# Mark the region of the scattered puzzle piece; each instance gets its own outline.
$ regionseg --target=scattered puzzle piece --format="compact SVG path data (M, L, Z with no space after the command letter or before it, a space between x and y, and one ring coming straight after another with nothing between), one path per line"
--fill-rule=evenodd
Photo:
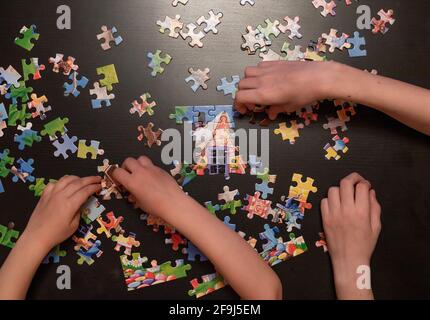
M28 122L26 127L21 127L20 125L19 129L23 132L19 135L15 133L14 140L14 141L18 143L18 149L20 150L24 150L25 146L32 147L33 143L35 142L39 142L43 139L38 135L37 131L31 130L32 124Z
M22 27L20 31L21 37L16 37L14 41L15 44L27 50L27 51L31 51L35 44L31 41L34 40L38 40L40 35L36 31L36 27L35 25L31 25L29 29L25 26Z
M13 227L9 229L10 225L6 226L0 224L0 244L7 247L12 249L15 245L15 241L18 239L20 232L13 229Z
M75 136L69 137L66 132L66 134L62 135L60 139L64 142L59 143L61 142L58 140L56 140L52 143L56 148L57 149L54 153L54 157L59 157L61 154L65 160L69 157L68 152L69 150L71 154L75 154L78 149L75 144L76 140L77 142L77 137Z
M214 13L212 9L209 12L209 18L207 19L203 16L199 17L196 24L200 25L204 23L205 25L206 23L206 27L203 29L205 33L211 32L215 34L219 33L216 27L221 23L220 19L224 16L222 12Z
M342 139L337 135L332 138L336 145L332 146L329 143L324 146L324 150L326 151L325 159L329 160L333 159L338 160L341 158L340 152L341 150L343 154L347 153L348 149L349 148L345 145L350 142L349 141L349 140L346 136Z
M104 154L104 150L99 148L100 144L100 142L95 140L91 140L89 145L86 144L86 140L79 140L78 145L77 157L83 159L87 159L87 155L90 154L91 156L90 158L94 160L95 159L96 159L98 155L102 155Z
M194 82L191 88L195 93L198 89L200 87L205 90L208 88L206 81L210 80L209 74L210 70L209 68L205 68L204 70L199 69L195 70L193 68L189 68L189 70L188 70L191 75L185 79L185 82L190 82L190 81Z
M132 108L130 108L130 113L133 114L137 112L138 116L140 117L146 113L150 116L151 116L155 113L154 112L153 108L157 105L155 101L153 101L149 103L148 101L151 97L152 96L148 93L144 93L144 94L140 96L140 98L142 102L137 102L139 101L135 100L132 102Z
M57 53L55 58L51 57L49 59L49 63L54 65L53 66L53 72L58 73L61 69L63 73L63 75L69 75L72 70L77 71L79 67L79 66L75 64L75 58L70 56L69 55L66 61L63 60L64 55L59 53Z
M50 262L55 263L59 263L60 261L60 257L65 257L67 253L65 250L61 250L61 249L60 245L56 245L48 254L44 259L42 262L44 264L49 264Z
M179 33L184 40L188 39L186 38L191 38L189 45L192 47L198 46L196 47L202 48L204 44L200 41L205 37L205 35L202 31L196 32L194 31L197 27L194 23L190 23L186 25L187 32L180 31Z
M168 65L171 62L172 58L169 54L165 53L163 57L161 55L162 51L157 49L155 53L148 52L147 57L150 61L148 65L149 68L152 69L151 75L154 77L158 74L162 74L165 70L162 66L162 64Z
M33 75L32 80L37 80L41 79L41 71L44 71L46 67L45 66L44 64L39 65L39 59L37 58L30 58L30 63L27 63L26 59L21 60L23 72L23 77L24 81L30 80L29 79L29 74Z
M106 87L108 91L112 91L113 90L113 86L111 85L115 84L119 83L119 82L115 68L115 64L110 64L96 69L97 75L104 75L104 78L99 81L100 85Z
M85 76L80 76L82 77L78 78L78 74L77 72L73 72L69 77L70 83L65 82L63 85L64 90L65 88L64 96L68 96L71 94L76 97L80 94L80 92L77 88L82 88L82 89L86 87L89 81Z
M153 131L154 124L150 122L151 123L148 123L147 127L142 126L142 125L138 126L138 132L140 133L137 138L139 141L143 141L146 137L146 145L151 148L154 143L158 146L162 145L161 144L161 142L160 138L162 133L162 129L157 129L157 131Z
M303 129L304 125L302 124L297 124L296 120L291 120L293 121L290 121L291 125L291 127L287 127L285 122L279 124L279 128L274 130L274 133L278 135L279 134L281 134L282 138L282 140L289 140L290 144L294 144L295 143L295 139L299 137L299 129Z
M182 30L184 24L180 21L181 17L181 16L177 14L174 19L168 16L165 17L164 21L159 20L156 22L158 26L160 26L159 32L164 34L167 28L168 31L169 29L169 37L176 38L178 38L179 34L176 30Z
M89 90L91 96L92 95L96 95L96 99L91 99L92 109L97 109L101 108L103 104L107 107L111 106L111 100L115 98L115 96L113 93L109 94L107 92L107 88L105 87L100 87L100 86L99 82L96 82L93 84L94 88Z
M97 39L99 40L103 39L104 40L101 46L103 50L107 50L111 48L110 43L113 42L118 46L119 44L123 42L123 38L122 37L118 35L116 36L117 31L118 31L116 27L114 26L110 29L109 30L106 25L101 27L102 33L96 35Z
M112 240L117 243L115 247L114 248L115 251L120 251L121 247L124 247L124 254L126 255L130 255L132 247L138 247L140 246L140 242L136 240L135 239L136 235L134 233L130 232L129 231L129 236L125 237L121 232L118 236L112 236Z
M69 118L62 118L58 117L44 125L44 129L40 132L42 136L48 135L49 136L51 141L58 139L57 135L55 134L60 133L60 137L64 135L67 131L66 127L64 126L69 122Z
M329 14L333 16L337 15L336 14L335 9L337 5L336 4L334 1L326 2L329 0L313 0L312 3L314 7L318 9L320 6L322 9L322 11L320 13L323 17L327 17Z
M217 86L217 91L223 91L224 95L231 95L234 100L235 96L235 95L238 89L237 86L240 80L240 76L238 75L233 75L232 77L232 81L228 81L226 77L221 78L221 84Z

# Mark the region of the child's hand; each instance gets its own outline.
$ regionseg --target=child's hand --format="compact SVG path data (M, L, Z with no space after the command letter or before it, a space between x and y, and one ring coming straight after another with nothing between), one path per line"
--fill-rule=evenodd
M370 260L378 239L381 229L381 224L380 220L381 208L377 200L375 191L371 189L371 184L357 173L353 173L341 180L340 187L331 187L328 192L328 198L322 199L321 204L322 218L328 249L333 265L336 286L339 298L345 298L339 291L346 288L351 289L356 289L357 269L360 265L370 266Z
M115 169L111 176L129 191L136 201L138 206L144 211L151 214L162 217L164 215L172 212L171 204L175 204L180 199L186 195L173 178L165 171L154 165L150 159L144 156L142 156L137 159L131 158L127 158L123 163L121 168Z
M296 111L299 108L304 107L318 100L326 98L326 87L331 82L326 80L328 72L335 63L327 62L277 61L275 62L260 62L257 67L247 67L245 71L245 78L240 81L238 86L239 90L236 94L235 102L236 108L242 114L248 110L253 110L256 105L267 105L271 107L265 111L273 121L279 113Z
M42 196L33 212L25 230L26 238L34 240L48 250L71 236L76 230L79 224L80 216L79 209L90 196L101 190L101 177L97 176L93 176L82 178L75 176L65 176L55 183L49 183L44 190Z

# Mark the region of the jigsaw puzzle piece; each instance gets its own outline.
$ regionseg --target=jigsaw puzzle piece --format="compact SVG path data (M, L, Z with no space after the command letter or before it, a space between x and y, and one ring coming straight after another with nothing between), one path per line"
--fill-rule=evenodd
M151 75L154 77L158 74L162 74L164 71L164 67L162 67L162 64L168 65L171 62L172 58L169 54L165 53L163 57L161 55L162 51L157 49L155 53L148 52L147 57L150 61L148 65L149 68L152 69Z
M82 89L86 87L89 81L85 76L81 76L79 79L78 76L79 74L77 72L73 72L69 77L70 83L65 82L63 85L64 90L65 88L64 96L68 96L71 94L75 97L77 97L80 93L79 88L83 88Z
M101 47L103 50L107 50L111 48L110 43L113 42L118 46L119 44L123 42L123 38L119 35L115 35L118 31L116 27L114 26L110 29L106 28L108 27L104 25L101 27L102 33L96 35L97 39L99 40L104 39L103 43L101 43Z
M20 232L13 229L13 227L9 226L10 225L6 226L0 224L0 244L7 247L11 249L15 246L15 242L19 237Z
M100 144L100 142L95 140L91 140L89 145L87 145L86 140L79 140L78 145L77 157L83 159L87 159L87 155L90 154L90 158L94 160L95 159L96 159L98 155L102 155L104 154L104 150L99 148Z
M146 140L145 144L149 147L151 148L154 143L158 146L162 145L161 144L161 142L160 138L162 133L162 129L157 129L157 131L153 131L154 124L150 122L151 123L148 123L147 127L142 126L142 125L138 126L138 130L139 134L137 138L139 142L140 141Z
M106 87L108 91L112 91L113 90L113 86L111 85L119 83L119 79L118 79L116 71L115 66L114 64L110 64L96 69L97 75L104 75L103 79L99 81L100 85Z
M35 25L31 25L29 29L25 26L22 27L20 31L21 37L16 37L14 41L15 44L27 50L27 51L31 51L35 44L31 41L34 40L38 40L40 35L40 34L36 32L36 27Z
M93 84L94 88L89 90L91 96L92 95L96 95L96 99L91 99L92 108L95 109L101 108L103 104L107 107L111 106L111 100L115 98L115 96L113 93L109 94L107 92L107 88L105 87L100 87L100 86L99 82L96 82Z
M29 75L33 75L32 80L37 80L41 79L41 71L44 71L46 67L45 66L44 64L39 65L39 59L37 58L30 58L30 63L27 63L26 59L21 60L23 72L23 77L24 81L28 81L29 79Z
M62 118L58 117L44 125L44 129L40 132L42 136L48 135L49 136L51 141L58 139L57 135L55 134L60 133L60 137L64 135L67 131L66 127L64 126L69 122L69 118Z
M238 89L237 86L240 80L240 76L238 75L234 75L230 78L232 78L232 81L228 81L226 77L221 78L221 84L217 86L217 91L221 91L225 94L223 95L231 95L234 100L235 96L235 95Z
M70 137L66 134L65 134L61 136L61 138L62 142L60 144L60 140L56 140L52 143L56 148L57 149L54 153L55 158L56 157L60 157L58 156L62 155L64 159L67 159L69 156L67 152L70 151L71 154L75 154L78 149L75 144L76 140L77 142L77 137L75 136Z
M204 70L199 69L195 70L193 68L189 68L189 70L188 70L191 75L185 79L185 83L186 81L187 83L191 81L194 83L191 87L191 88L195 93L200 87L205 90L208 88L206 82L210 79L209 74L210 70L209 68L205 68Z

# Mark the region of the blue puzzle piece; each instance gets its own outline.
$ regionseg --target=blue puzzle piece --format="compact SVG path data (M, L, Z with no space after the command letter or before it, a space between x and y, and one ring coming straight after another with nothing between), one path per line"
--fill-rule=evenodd
M224 221L223 221L225 225L229 228L234 231L236 230L236 224L234 224L230 223L231 217L229 216L225 216L224 219Z
M366 45L366 41L364 37L360 37L360 33L357 31L354 32L354 37L352 38L348 38L347 41L348 43L352 44L353 48L349 49L348 50L349 56L352 57L362 57L367 56L367 50L363 49L361 49L361 47Z
M0 193L4 193L5 191L2 183L0 179Z
M28 174L25 178L25 182L33 182L35 181L35 177L31 175L34 170L33 163L34 165L34 159L30 158L26 161L21 158L17 160L17 162L19 166L16 173L12 178L12 181L16 183L20 180L19 176L17 174Z
M20 150L24 150L25 146L27 146L31 147L33 144L33 142L40 142L42 138L40 137L36 131L29 129L25 129L20 135L16 134L15 133L14 140L14 141L18 143L18 149Z
M232 81L228 81L226 77L221 78L221 84L217 86L217 91L223 91L224 95L231 95L234 100L235 96L235 95L238 89L237 86L240 80L240 76L239 75L236 75L232 76Z
M2 121L8 119L8 115L5 107L3 103L0 103L0 121Z
M261 194L261 198L263 199L267 199L267 196L273 194L273 190L275 189L269 187L267 181L263 182L258 184L257 182L255 185L255 190L260 192Z
M53 143L57 150L54 152L54 156L58 158L61 154L65 160L69 157L69 156L66 151L70 151L73 155L78 149L75 144L76 140L77 142L77 137L75 136L69 137L66 133L59 138L63 141L61 144L59 140L55 140Z
M207 123L214 120L216 116L216 114L214 114L215 108L216 107L212 105L209 105L205 106L194 106L193 109L193 114L194 112L193 119L193 123L195 123L199 122L199 118L203 113L204 115L203 123Z
M68 77L70 81L71 79L71 83L69 83L65 82L63 86L64 90L65 88L64 96L68 96L71 94L76 97L81 93L78 89L79 88L85 88L87 85L89 80L84 76L81 76L80 80L79 78L78 80L78 75L80 75L76 72L74 72Z
M264 227L265 231L260 233L259 234L260 239L263 240L267 240L267 242L266 243L262 245L264 251L270 250L276 246L278 242L278 239L274 236L276 235L274 234L279 232L279 228L275 226L276 227L270 228L269 224L265 224Z
M190 241L188 241L188 245L186 251L187 255L188 253L188 258L186 258L190 261L195 261L197 256L201 257L200 258L200 261L207 261L207 257L202 253L201 253L199 249L193 245Z
M103 104L107 107L111 106L111 104L110 99L93 99L91 100L92 108L95 109L101 108Z
M263 172L259 172L258 169L260 169L263 167L262 162L260 159L258 159L256 155L249 155L249 159L248 162L250 166L250 173L251 175L255 175L265 173Z
M80 266L81 265L85 262L89 265L93 264L94 262L93 255L100 257L103 252L99 248L101 244L101 240L96 240L92 246L86 251L84 251L81 247L77 253L80 257L77 262Z

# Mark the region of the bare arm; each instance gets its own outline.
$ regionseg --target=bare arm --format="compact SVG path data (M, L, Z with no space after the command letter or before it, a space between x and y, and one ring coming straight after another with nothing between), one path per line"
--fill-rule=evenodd
M271 107L266 111L271 119L275 119L279 112L291 112L322 99L331 98L349 101L369 106L381 111L415 129L430 136L430 90L422 88L384 77L371 74L361 70L334 62L282 62L262 62L256 67L248 67L245 71L245 78L240 81L235 103L238 111L243 113L248 109L254 109L256 104L267 105Z
M79 178L75 176L65 176L56 183L52 183L48 184L43 193L41 198L32 214L25 230L3 264L0 270L0 300L6 300L25 299L27 291L36 272L42 260L54 246L71 236L78 227L80 217L79 210L81 206L88 198L92 194L100 190L100 176L93 177Z
M430 90L422 88L399 81L385 77L368 73L345 65L333 64L330 72L335 80L327 95L329 97L333 96L339 99L350 101L372 107L425 134L430 135Z
M149 158L143 157L137 159L129 158L124 161L122 168L114 170L113 177L120 183L135 197L140 208L146 212L160 217L179 231L201 250L214 265L217 270L243 299L282 299L282 287L279 279L275 273L246 242L236 233L230 229L221 221L212 215L202 206L182 191L172 177L163 170L153 165Z

